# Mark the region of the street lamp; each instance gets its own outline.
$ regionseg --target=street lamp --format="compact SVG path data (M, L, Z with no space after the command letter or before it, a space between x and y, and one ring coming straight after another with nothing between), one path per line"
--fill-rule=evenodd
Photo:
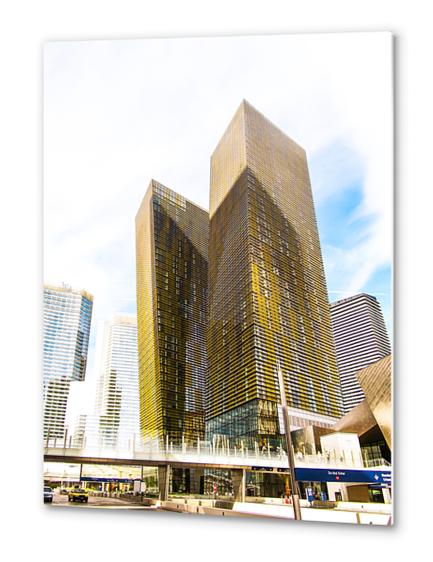
M277 368L280 391L281 402L286 440L286 445L289 465L289 469L292 485L291 494L292 492L292 500L294 511L295 520L301 520L301 513L299 499L299 488L295 473L295 465L292 442L291 438L289 417L288 413L286 395L283 375L279 359L277 359Z

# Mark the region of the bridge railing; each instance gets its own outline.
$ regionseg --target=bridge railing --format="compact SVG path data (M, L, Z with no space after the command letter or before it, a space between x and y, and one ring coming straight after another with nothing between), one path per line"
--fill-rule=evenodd
M215 444L211 442L202 441L193 446L185 443L180 444L151 442L144 443L139 440L134 439L121 443L102 443L95 440L83 439L78 442L70 437L49 437L45 439L45 450L63 450L66 455L74 453L85 456L124 458L146 456L150 458L163 457L177 457L200 458L204 457L257 459L280 460L288 459L286 453L283 449L260 448L257 444L252 447L223 444Z
M53 435L47 434L44 439L45 449L79 449L83 450L92 449L99 449L103 451L117 451L130 454L140 453L188 455L200 455L272 458L283 458L287 456L282 448L263 447L256 442L248 445L243 442L232 442L227 438L218 438L211 441L199 440L192 444L185 441L176 444L168 440L162 441L157 439L144 441L139 435L133 435L126 439L119 439L107 437L98 437L96 432L80 434L79 438L69 434L67 429L63 434Z
M256 442L248 447L243 442L232 444L229 439L206 441L198 441L193 445L184 441L178 445L167 440L163 442L156 440L144 442L140 436L133 436L129 439L121 442L102 441L84 436L78 440L68 435L66 430L64 435L45 438L45 451L62 449L66 457L73 453L77 456L88 456L112 458L147 458L151 459L164 458L168 460L181 457L201 459L211 457L215 459L229 459L233 462L237 459L244 459L257 460L263 463L268 461L272 464L287 465L288 461L286 451L281 448L262 447ZM384 459L364 459L360 452L331 450L324 453L305 455L298 452L295 456L295 467L302 467L366 468L373 467L389 467L390 463Z

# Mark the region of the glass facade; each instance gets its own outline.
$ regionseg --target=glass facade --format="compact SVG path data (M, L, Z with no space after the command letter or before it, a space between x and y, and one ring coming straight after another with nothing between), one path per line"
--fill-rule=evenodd
M205 380L207 364L206 355L207 261L209 217L207 212L152 179L136 218L137 302L140 405L140 423L143 440L152 440L193 443L204 437Z
M209 257L209 316L208 349L209 373L207 391L207 432L234 433L247 437L256 431L259 439L268 442L281 433L275 404L281 403L276 364L281 364L289 408L337 419L341 414L342 403L332 335L326 285L305 151L244 100L211 157ZM239 425L229 422L231 416L239 418Z
M391 452L384 439L373 443L369 443L361 446L362 456L367 467L368 466L372 466L376 461L378 465L383 461L383 459L391 463Z
M275 474L276 473L253 472L246 471L246 496L264 498L266 497L281 498L290 493L290 478L287 473Z
M63 437L65 429L65 418L70 386L71 381L82 381L85 377L89 337L93 303L93 296L84 291L76 291L67 286L59 287L44 285L44 332L43 377L44 421L44 437Z
M137 344L137 325L135 316L125 315L115 315L112 320L105 323L103 336L101 370L98 387L96 410L99 417L99 445L103 447L128 447L132 439L138 439L140 434L139 425L138 359Z
M257 445L267 447L268 443L273 450L282 445L282 441L279 436L278 414L277 403L263 400L252 400L238 407L232 409L217 417L208 421L206 425L206 432L208 440L212 440L214 435L221 435L229 437L229 444L236 447L248 447L252 449Z

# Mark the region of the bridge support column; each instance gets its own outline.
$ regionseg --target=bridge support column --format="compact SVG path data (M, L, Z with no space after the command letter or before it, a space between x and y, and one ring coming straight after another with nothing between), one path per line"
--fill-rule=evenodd
M170 469L169 465L164 466L158 466L158 475L159 495L161 501L168 501L169 491Z
M245 502L245 490L246 478L245 469L231 469L231 474L233 486L234 497L234 501L241 502Z
M200 468L190 468L190 494L204 494L204 469Z
M385 504L389 504L392 503L391 496L390 492L388 488L383 487L382 490L384 501Z

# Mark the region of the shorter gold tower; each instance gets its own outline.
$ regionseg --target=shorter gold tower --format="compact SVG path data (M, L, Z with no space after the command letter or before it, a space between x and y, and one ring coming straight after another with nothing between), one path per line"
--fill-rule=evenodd
M140 404L140 423L143 439L164 441L193 443L204 437L204 394L206 370L206 351L205 347L207 292L207 260L209 216L206 211L152 179L136 217L136 257L138 346Z

